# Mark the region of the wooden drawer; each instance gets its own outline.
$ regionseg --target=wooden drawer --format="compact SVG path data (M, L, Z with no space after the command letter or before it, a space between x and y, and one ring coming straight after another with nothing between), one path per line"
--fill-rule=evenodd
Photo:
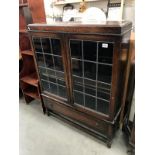
M108 131L109 124L105 122L95 118L91 116L84 113L78 111L73 108L75 107L67 106L64 104L60 103L48 98L43 96L44 103L46 108L55 112L60 115L64 115L64 116L69 118L77 122L87 126L87 127L91 127L89 128L96 130L101 133L106 135Z

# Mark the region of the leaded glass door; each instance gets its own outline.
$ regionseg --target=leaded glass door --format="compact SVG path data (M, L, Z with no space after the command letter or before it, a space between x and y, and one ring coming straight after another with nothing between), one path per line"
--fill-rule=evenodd
M35 53L36 61L38 66L38 70L40 78L41 86L43 92L47 92L58 97L63 98L61 99L67 102L67 93L64 67L62 49L61 39L48 37L35 37L33 36L32 40Z
M74 104L95 112L107 115L109 115L109 111L111 92L112 71L113 59L113 43L106 42L102 41L98 41L71 39L69 41L70 48L71 64L73 86L73 90Z

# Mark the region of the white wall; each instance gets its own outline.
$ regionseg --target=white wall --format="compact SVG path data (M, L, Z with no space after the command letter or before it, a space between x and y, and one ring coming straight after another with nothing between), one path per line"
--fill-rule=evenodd
M50 15L51 16L53 15L53 11L54 11L54 15L61 15L63 10L63 5L58 5L53 7L53 8L52 10L51 3L52 5L52 0L44 0L45 10L46 15ZM94 7L92 6L100 8L106 11L107 7L107 0L105 0L101 1L103 0L99 1L93 2L88 2L86 3L88 8L90 7ZM79 8L79 3L76 3L71 5L74 5L74 8L78 10Z
M133 26L134 28L135 22L135 0L125 0L125 3L123 13L123 19L125 20L132 21ZM134 29L133 30L134 32Z
M123 17L124 20L128 20L133 22L133 26L135 22L135 0L124 0L125 6L124 4ZM54 6L52 9L51 5L53 1L54 0L44 0L45 10L46 15L50 15L51 16L56 15L54 16L60 15L58 16L62 15L62 11L63 5ZM92 2L88 2L86 3L88 8L91 7L97 7L104 10L105 12L107 9L107 2L109 1L105 0L101 0L101 1ZM79 8L79 3L74 3L76 4L73 4L76 9L78 10ZM54 11L54 15L53 13Z

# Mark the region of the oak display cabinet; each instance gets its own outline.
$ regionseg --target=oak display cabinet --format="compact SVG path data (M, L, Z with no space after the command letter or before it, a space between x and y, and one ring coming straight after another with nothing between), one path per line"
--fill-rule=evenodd
M124 22L108 22L97 24L67 23L37 24L28 24L29 34L35 57L35 63L37 67L37 70L41 87L41 94L43 98L47 114L56 116L84 130L90 134L101 139L107 143L108 147L110 147L115 131L118 127L119 123L119 118L122 106L122 97L124 94L124 85L128 68L129 59L130 55L129 50L129 41L131 28L132 24L129 22L122 21Z

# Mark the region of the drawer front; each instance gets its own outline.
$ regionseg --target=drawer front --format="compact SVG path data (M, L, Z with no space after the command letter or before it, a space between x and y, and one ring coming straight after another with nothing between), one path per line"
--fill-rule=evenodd
M46 108L47 108L57 113L65 116L73 120L77 121L77 122L87 126L87 127L91 127L89 128L96 130L101 133L106 134L107 134L108 130L109 124L107 124L107 123L90 116L84 113L78 111L69 106L65 105L61 103L56 102L51 99L44 97L43 96L44 103Z

